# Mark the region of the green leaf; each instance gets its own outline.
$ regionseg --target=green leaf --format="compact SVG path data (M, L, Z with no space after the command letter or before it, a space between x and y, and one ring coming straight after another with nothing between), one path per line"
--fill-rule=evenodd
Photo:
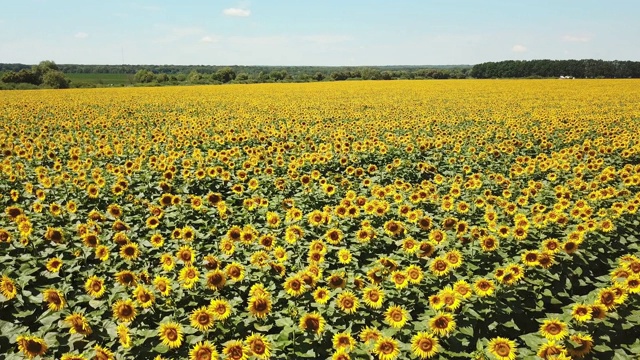
M154 350L152 351L162 354L166 353L169 349L168 346L165 345L161 343L152 349Z
M269 324L270 325L259 325L258 323L254 323L254 327L257 331L264 332L268 332L273 326Z

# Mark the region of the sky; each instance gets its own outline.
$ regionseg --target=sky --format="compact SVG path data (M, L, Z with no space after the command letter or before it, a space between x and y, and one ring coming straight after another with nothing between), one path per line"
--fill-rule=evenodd
M336 66L397 65L434 65L475 64L489 61L547 59L569 59L640 60L640 0L331 0L315 1L293 0L182 0L100 0L22 0L18 1L0 0L0 63L36 64L42 60L52 60L59 64L123 64Z

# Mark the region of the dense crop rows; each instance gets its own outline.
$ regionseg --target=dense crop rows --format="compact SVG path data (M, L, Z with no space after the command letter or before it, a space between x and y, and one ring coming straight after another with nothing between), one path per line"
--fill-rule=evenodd
M17 92L2 93L0 111L0 352L7 358L117 359L378 358L468 358L511 359L628 358L640 352L640 228L637 210L640 205L640 84L636 81L553 81L362 82L203 87Z

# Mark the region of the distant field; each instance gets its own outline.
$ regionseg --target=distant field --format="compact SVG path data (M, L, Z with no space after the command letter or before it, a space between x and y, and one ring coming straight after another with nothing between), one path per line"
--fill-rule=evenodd
M125 74L112 74L90 73L67 73L66 76L68 78L74 83L83 82L87 83L109 85L109 84L118 85L118 86L123 84L127 85L130 84L129 77L133 78L133 75Z

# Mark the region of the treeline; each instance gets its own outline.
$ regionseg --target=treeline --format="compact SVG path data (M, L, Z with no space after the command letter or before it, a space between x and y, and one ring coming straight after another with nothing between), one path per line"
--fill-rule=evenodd
M37 65L3 72L0 78L0 82L6 84L12 84L6 87L10 89L15 88L34 88L38 87L53 88L57 89L69 87L69 81L54 61L42 61ZM18 86L21 84L31 85L31 87ZM5 88L4 86L0 86L1 89Z
M588 59L582 60L546 60L512 61L488 62L474 65L470 72L471 77L480 79L497 78L547 78L564 76L568 76L578 78L640 78L640 62L632 61L608 61Z
M458 79L467 77L471 67L467 65L449 66L384 66L362 67L276 66L212 66L196 65L192 66L178 65L90 65L58 64L58 68L66 74L125 74L132 75L131 83L181 83L185 82L198 83L226 83L230 82L245 83L284 82L337 81L346 80L384 80L407 79ZM27 64L0 64L0 72L5 71L16 73L31 68Z
M216 83L254 83L287 82L337 81L352 80L386 80L409 79L459 79L466 78L469 69L427 69L405 70L382 70L371 68L359 68L328 71L311 71L311 68L297 69L273 69L269 71L250 72L243 71L239 72L233 67L223 67L212 73L203 73L194 69L187 74L179 73L175 74L155 73L149 69L138 70L132 79L136 83L163 83L186 82L199 84Z

